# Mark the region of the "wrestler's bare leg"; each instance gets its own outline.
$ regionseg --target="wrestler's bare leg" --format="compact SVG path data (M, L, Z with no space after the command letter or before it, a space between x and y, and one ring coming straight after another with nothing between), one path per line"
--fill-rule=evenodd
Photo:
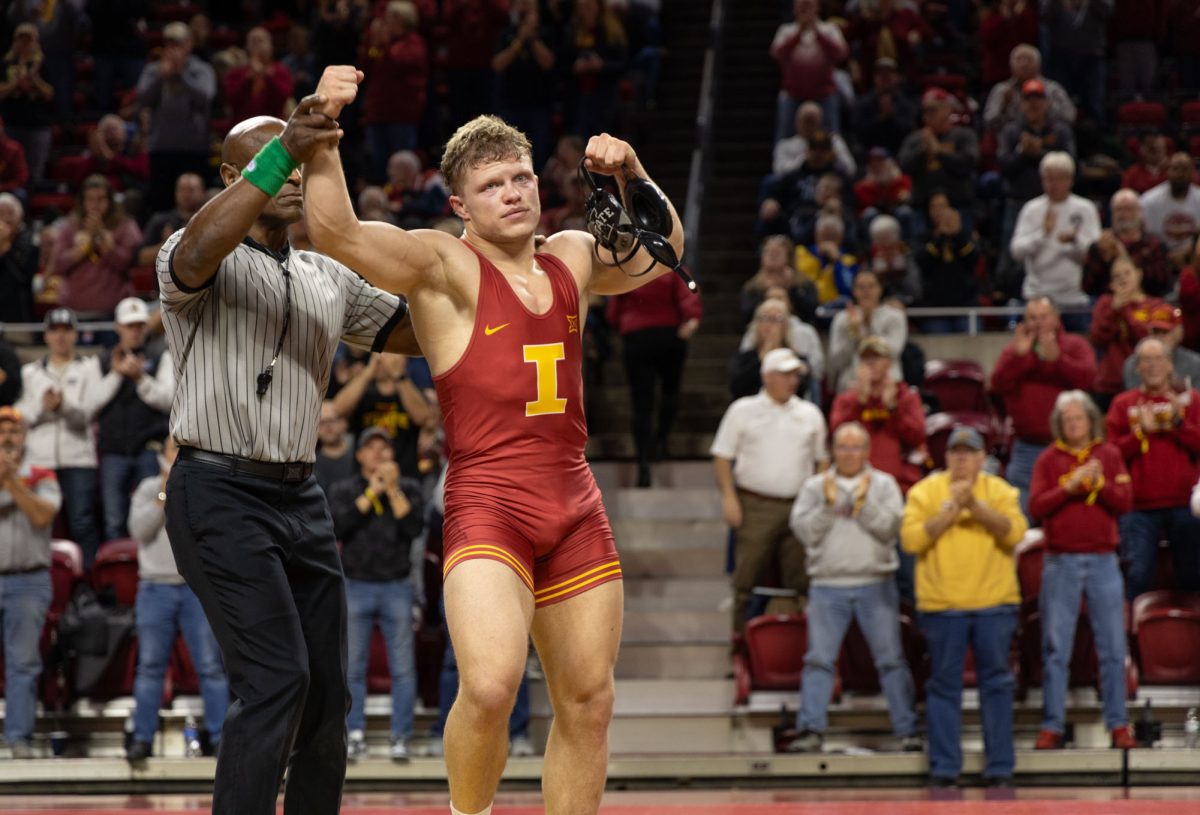
M547 682L554 715L544 759L543 790L546 815L591 815L597 812L605 785L608 755L608 728L612 716L614 693L614 670L621 634L623 615L623 581L615 580L559 603L539 608L534 615L533 634Z
M492 803L508 754L508 723L527 660L528 635L534 612L534 596L511 568L495 560L476 559L460 562L447 576L444 588L446 614L460 675L459 691L446 722L444 735L445 755L452 806L462 813L480 813Z

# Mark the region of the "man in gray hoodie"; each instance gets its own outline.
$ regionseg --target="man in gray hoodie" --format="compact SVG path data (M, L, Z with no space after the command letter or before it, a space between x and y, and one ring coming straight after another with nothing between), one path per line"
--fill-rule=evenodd
M899 620L899 596L894 574L898 567L896 542L904 505L898 484L892 476L869 467L870 437L865 428L856 421L841 425L833 434L833 467L806 480L791 510L790 527L806 549L810 590L807 610L808 647L802 679L800 710L797 717L798 736L788 744L788 752L820 751L827 722L827 707L833 689L835 662L851 620L857 620L875 662L895 733L903 751L920 751L924 745L917 733L913 680L902 653Z

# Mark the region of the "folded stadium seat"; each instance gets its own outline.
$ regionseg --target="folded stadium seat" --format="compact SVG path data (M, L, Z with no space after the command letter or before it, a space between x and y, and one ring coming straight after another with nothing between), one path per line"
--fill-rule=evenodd
M180 633L176 638L168 666L167 677L167 682L164 689L164 703L169 702L174 695L198 695L200 691L197 673L183 637Z
M1200 158L1200 135L1191 136L1188 142L1188 153L1194 158Z
M187 2L179 2L175 3L167 3L155 4L155 19L161 23L166 23L176 21L186 22L193 16L203 10L199 5Z
M752 690L782 690L799 692L807 644L807 623L804 613L762 615L747 621L745 632L734 654L735 681L737 688L736 704L744 704ZM841 691L841 683L835 667L835 677L832 698L839 698Z
M1038 528L1030 528L1015 549L1017 575L1023 602L1036 601L1040 592L1045 552L1044 530Z
M1185 101L1180 107L1179 111L1182 128L1185 132L1193 132L1200 131L1200 101Z
M975 360L930 360L926 362L924 388L930 391L937 397L940 409L944 412L967 411L982 413L989 413L991 409L987 394L986 379L983 367Z
M1121 104L1117 110L1117 128L1119 134L1159 132L1166 125L1167 119L1167 109L1162 103L1147 101L1134 101Z
M1139 655L1141 683L1149 685L1200 685L1200 596L1181 592L1151 591L1138 596L1133 602L1133 631Z
M81 548L71 540L56 539L51 541L51 575L53 592L49 615L56 621L61 617L73 593L75 586L83 577L83 557Z
M967 89L967 77L959 73L939 73L926 75L921 78L922 87L926 90L934 87L941 88L953 94L965 93Z
M837 672L843 690L877 694L881 689L879 678L868 644L857 622L852 620L838 658ZM903 609L900 613L900 628L902 649L916 687L922 692L928 673L928 654L924 639L916 625L912 614Z
M372 629L367 675L367 692L373 694L391 694L391 678L387 660L386 644L380 629L377 624Z
M111 586L117 604L127 607L135 606L138 582L137 543L132 537L107 541L100 546L92 570L92 586L98 591Z
M67 214L75 204L75 196L69 193L39 193L31 196L29 210L32 219L38 219L50 209L56 210L61 214Z
M70 189L76 189L80 186L94 164L89 155L67 155L58 158L50 162L47 173L48 179L61 185L65 185Z
M127 270L133 296L145 297L157 295L158 289L156 271L154 266L135 266Z
M1168 542L1162 539L1157 547L1155 558L1156 562L1152 589L1157 590L1174 591L1178 589L1178 584L1175 572L1175 562Z
M999 433L998 424L990 413L974 411L942 411L926 417L927 444L930 456L936 468L944 468L946 444L951 430L957 425L964 425L974 428L983 435L990 449L994 446Z
M91 80L94 72L95 63L93 58L86 56L81 57L77 57L74 62L75 74L76 81L86 81Z

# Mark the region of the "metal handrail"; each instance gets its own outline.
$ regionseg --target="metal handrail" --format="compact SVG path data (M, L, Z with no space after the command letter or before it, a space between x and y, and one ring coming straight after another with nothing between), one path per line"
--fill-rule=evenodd
M700 225L707 181L711 174L711 161L712 123L716 92L721 67L722 33L724 26L724 0L713 0L710 16L709 46L705 53L704 62L696 119L696 144L692 152L683 220L686 243L683 262L691 271L694 278L700 278L697 260L700 255Z

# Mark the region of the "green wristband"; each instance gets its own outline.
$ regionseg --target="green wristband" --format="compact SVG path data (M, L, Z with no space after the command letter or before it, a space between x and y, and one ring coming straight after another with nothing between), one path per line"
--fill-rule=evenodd
M277 137L274 137L262 147L241 173L244 178L272 198L278 193L298 165Z

